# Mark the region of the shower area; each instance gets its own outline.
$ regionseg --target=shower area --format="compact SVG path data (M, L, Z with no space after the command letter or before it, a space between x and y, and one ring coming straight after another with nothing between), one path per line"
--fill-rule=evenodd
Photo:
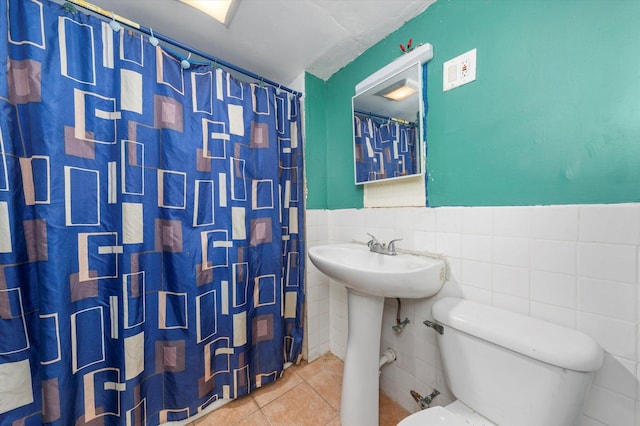
M268 84L242 82L216 61L187 59L162 39L87 13L76 7L41 0L2 0L0 10L0 220L0 424L5 425L145 425L186 419L226 400L238 398L279 378L287 364L300 361L303 342L304 288L304 193L300 94Z

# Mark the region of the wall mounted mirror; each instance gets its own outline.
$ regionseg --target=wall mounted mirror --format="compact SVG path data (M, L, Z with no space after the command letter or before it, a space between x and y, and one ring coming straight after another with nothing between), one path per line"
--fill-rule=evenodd
M378 71L356 86L356 94L352 99L352 110L355 180L356 185L405 178L423 174L425 169L425 150L423 124L424 109L422 64L431 59L432 55L431 45L427 44L421 46Z

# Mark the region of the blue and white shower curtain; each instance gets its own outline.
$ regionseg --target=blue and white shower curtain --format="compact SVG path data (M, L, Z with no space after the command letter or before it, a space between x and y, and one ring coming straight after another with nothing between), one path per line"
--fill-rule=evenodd
M401 123L397 121L383 120L356 113L354 119L355 165L356 183L361 183L390 178L399 177L415 174L418 170L417 127L414 123Z
M0 355L0 425L143 425L185 419L219 399L239 397L280 377L285 362L297 362L301 352L303 327L303 167L299 99L267 87L239 82L219 68L201 65L182 70L180 60L139 34L124 29L116 33L108 23L44 0L0 0Z

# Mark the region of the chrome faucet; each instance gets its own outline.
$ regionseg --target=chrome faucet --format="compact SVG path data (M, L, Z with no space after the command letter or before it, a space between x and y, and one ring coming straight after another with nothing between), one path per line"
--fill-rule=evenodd
M395 242L402 240L403 239L395 239L391 240L388 244L382 243L379 242L376 237L371 234L367 233L371 238L368 242L367 245L372 252L388 255L392 255L393 256L397 254L395 247Z

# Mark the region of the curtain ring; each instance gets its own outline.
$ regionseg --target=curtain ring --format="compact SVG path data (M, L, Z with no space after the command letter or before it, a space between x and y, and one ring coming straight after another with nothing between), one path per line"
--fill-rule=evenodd
M189 61L189 60L191 56L191 52L190 51L187 58L182 60L181 63L181 67L184 69L189 69L191 65Z
M115 19L115 15L113 11L112 12L111 17L113 18L109 24L115 33L120 31L122 27L121 26Z
M153 30L151 27L150 30L151 35L149 39L150 44L155 47L156 46L159 44L159 40L154 36Z

